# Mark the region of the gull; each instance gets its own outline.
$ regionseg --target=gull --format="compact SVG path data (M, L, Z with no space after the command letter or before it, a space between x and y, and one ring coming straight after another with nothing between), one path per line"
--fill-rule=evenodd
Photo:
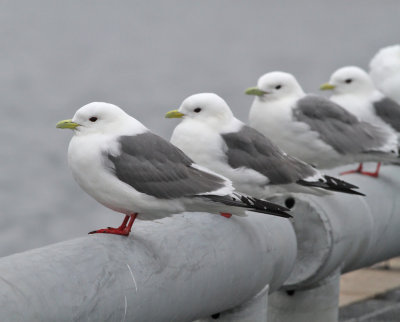
M287 153L320 168L331 168L348 163L368 161L392 161L397 160L397 139L395 134L387 129L363 122L340 106L326 98L314 95L305 94L294 76L288 73L280 72L272 72L264 75L259 78L257 87L247 89L246 94L256 96L250 110L249 119L250 125L271 139Z
M137 215L140 219L149 220L161 218L186 211L219 213L227 218L233 215L244 216L247 210L288 218L287 208L237 192L233 187L230 180L196 164L178 148L150 131L144 125L115 105L101 102L93 102L80 108L71 119L58 122L56 127L75 131L68 148L68 162L74 178L82 189L103 205L117 212L125 214L124 220L120 227L97 230L91 233L107 233L128 236Z
M369 75L361 68L354 66L347 66L338 69L332 74L328 83L321 85L320 90L332 90L333 94L329 99L340 105L348 111L358 117L359 120L382 126L390 126L395 132L400 132L400 105L396 102L386 96L375 87Z
M368 122L381 127L387 127L389 131L395 132L398 138L400 135L400 105L393 100L387 97L375 87L368 73L362 69L356 66L348 66L337 69L331 76L328 83L321 85L320 90L332 90L333 93L330 100L340 105L348 111L356 116L360 121ZM355 172L359 172L363 169L361 163ZM380 167L380 162L377 166Z
M400 104L400 45L398 44L382 48L371 60L369 64L369 73L376 87L386 95Z
M184 100L178 110L172 110L166 114L166 118L179 118L183 120L175 127L170 141L182 150L197 163L221 174L229 178L237 189L244 192L255 196L262 197L281 192L301 192L317 194L323 194L327 191L336 191L362 195L353 189L357 187L341 180L322 174L316 169L306 163L288 155L258 131L246 125L235 117L227 103L220 97L213 93L201 93L190 96Z

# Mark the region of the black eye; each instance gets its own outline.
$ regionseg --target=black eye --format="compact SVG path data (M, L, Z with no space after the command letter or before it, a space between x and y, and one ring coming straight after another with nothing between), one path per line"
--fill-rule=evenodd
M96 122L97 121L97 117L92 117L88 119L92 122Z
M274 87L276 88L275 89L279 90L282 86L283 85L278 85Z
M348 84L352 82L352 79L346 79L345 82L346 83Z
M194 111L195 113L199 113L201 110L201 108L199 107L195 108Z

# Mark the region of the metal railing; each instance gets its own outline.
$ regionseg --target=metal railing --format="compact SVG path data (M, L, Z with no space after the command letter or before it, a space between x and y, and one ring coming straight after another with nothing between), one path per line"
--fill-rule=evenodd
M400 189L400 167L384 166L378 179L354 175L345 178L358 186L368 196L362 197L334 193L329 196L288 195L277 198L283 203L293 205L292 211L295 217L293 221L261 214L251 213L246 217L233 217L229 219L216 215L201 213L187 213L151 222L138 220L130 237L107 235L92 235L5 257L0 259L0 321L192 321L197 319L227 321L268 321L288 321L337 321L339 280L340 274L400 255L400 200L397 196Z

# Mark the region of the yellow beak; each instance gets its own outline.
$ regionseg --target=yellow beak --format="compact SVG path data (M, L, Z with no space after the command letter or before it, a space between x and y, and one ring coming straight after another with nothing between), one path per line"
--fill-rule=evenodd
M182 113L177 110L172 110L168 112L167 112L165 116L165 118L182 118L185 114Z
M251 87L247 89L246 88L245 94L249 95L262 96L266 94L268 94L268 92L258 89L260 88L255 87Z
M329 83L325 83L320 86L320 90L331 90L335 89L335 86Z
M56 128L65 129L76 129L80 124L74 122L70 119L66 120L63 120L59 122L56 124Z

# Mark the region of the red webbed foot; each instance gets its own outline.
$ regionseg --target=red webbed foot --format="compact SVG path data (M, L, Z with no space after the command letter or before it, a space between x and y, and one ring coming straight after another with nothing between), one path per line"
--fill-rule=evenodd
M338 175L344 175L356 173L362 173L363 171L363 165L364 164L360 163L357 169L353 170L345 171L346 172L342 172Z
M375 172L372 172L362 171L361 174L366 175L377 178L379 175L379 171L381 166L381 162L378 162L377 165Z
M379 176L379 172L381 164L381 162L378 162L377 165L375 172L373 172L363 171L363 165L364 164L360 163L357 169L353 170L347 171L340 173L340 175L344 175L354 173L360 173L360 174L369 176L373 177L377 177Z
M220 215L226 218L231 218L232 216L232 214L228 213L220 213Z
M89 234L101 233L112 234L118 235L127 236L130 234L132 226L137 216L137 213L135 213L131 215L126 215L123 222L120 227L116 228L109 227L105 229L101 229L89 232Z

